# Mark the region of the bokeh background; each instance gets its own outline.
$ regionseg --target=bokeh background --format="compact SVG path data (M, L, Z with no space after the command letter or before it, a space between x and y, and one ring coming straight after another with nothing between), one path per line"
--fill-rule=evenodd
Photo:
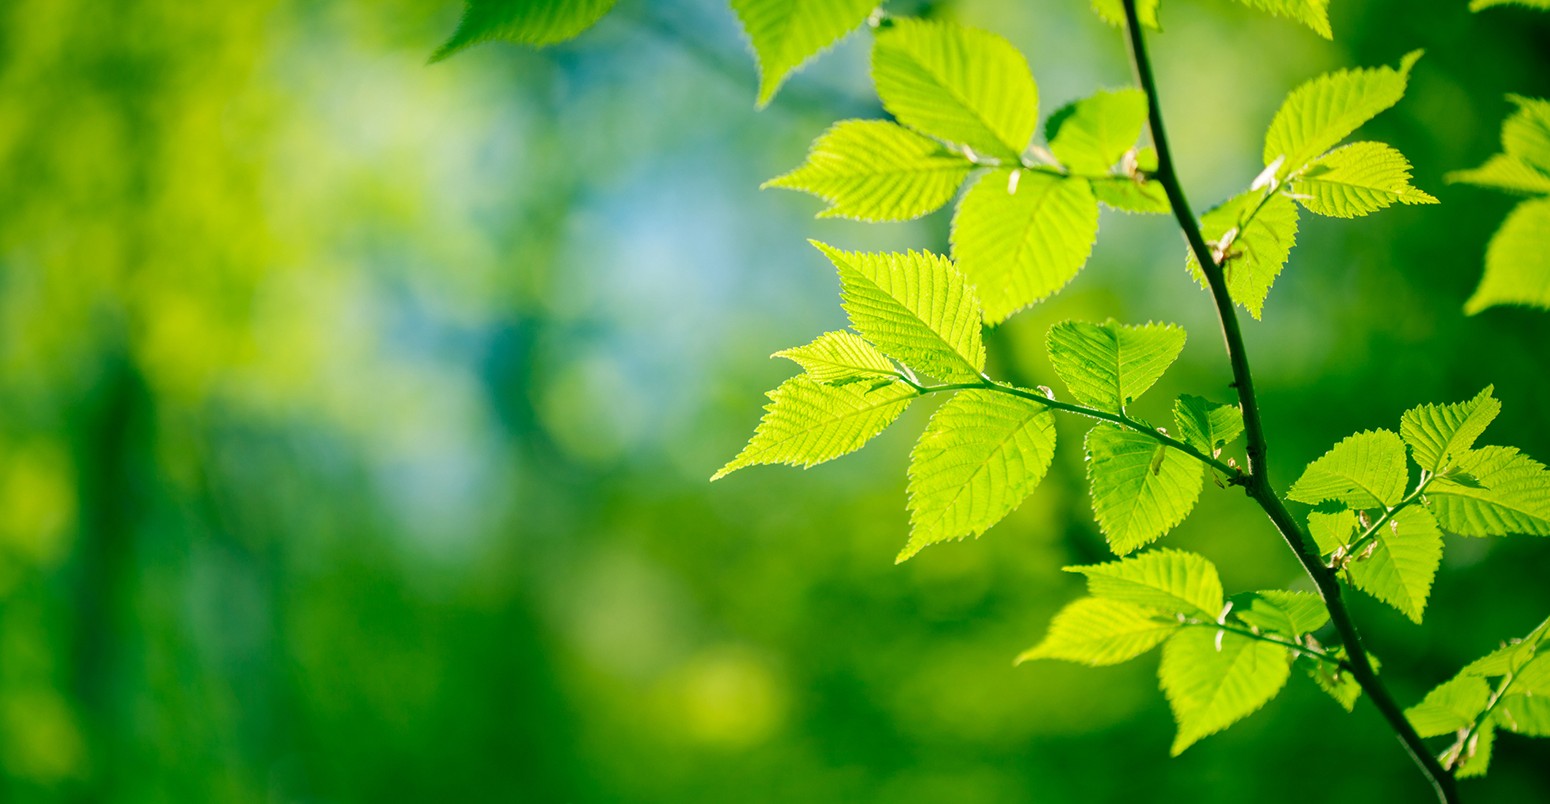
M834 274L806 237L856 249L945 248L947 216L877 227L814 219L816 200L757 186L801 161L809 141L839 117L881 115L866 76L867 35L852 36L758 113L753 68L730 11L714 0L628 0L582 40L541 52L493 44L426 66L461 12L456 0L248 0L233 2L10 0L0 14L0 801L26 802L692 802L1422 801L1430 793L1371 708L1347 715L1300 677L1261 714L1169 761L1170 719L1149 658L1109 670L1010 662L1081 587L1058 567L1106 555L1084 499L1078 422L1063 421L1055 472L1017 514L978 541L934 547L900 568L906 455L931 406L922 404L863 453L807 472L769 467L706 482L752 431L765 391L793 370L764 356L843 324ZM1335 43L1222 0L1168 0L1154 49L1187 187L1203 209L1256 175L1262 133L1284 93L1315 73L1426 49L1406 101L1366 129L1406 151L1442 207L1393 209L1358 222L1305 219L1293 260L1249 336L1280 484L1347 433L1385 425L1419 402L1463 400L1493 382L1505 409L1486 438L1550 459L1550 315L1520 309L1460 314L1509 199L1441 180L1494 152L1507 91L1550 97L1550 16L1506 8L1473 17L1462 0L1335 0ZM991 340L996 372L1047 383L1043 330L1065 318L1179 321L1193 334L1182 361L1141 410L1157 417L1180 390L1230 398L1208 298L1185 277L1182 240L1166 219L1107 214L1092 263L1066 291L1000 329ZM1464 663L1550 614L1550 544L1451 539L1424 628L1361 596L1356 609L1397 697L1408 704ZM1028 54L1045 108L1131 80L1122 42L1077 0L958 0L925 10L1006 34ZM1213 556L1232 591L1295 583L1298 567L1246 499L1209 488L1196 513L1165 542ZM1502 736L1490 778L1463 786L1473 801L1550 798L1550 743Z

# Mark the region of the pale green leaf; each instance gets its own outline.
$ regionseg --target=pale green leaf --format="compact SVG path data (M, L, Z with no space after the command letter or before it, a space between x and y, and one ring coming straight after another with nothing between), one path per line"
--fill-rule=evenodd
M1095 516L1113 551L1119 555L1125 555L1159 538L1182 521L1197 502L1203 483L1203 469L1196 460L1182 452L1169 449L1143 433L1100 424L1089 432L1086 442L1089 459L1087 467Z
M1123 27L1126 23L1126 18L1121 0L1091 0L1091 6L1094 12L1102 19L1109 24ZM1155 29L1160 28L1157 15L1160 0L1137 0L1137 16L1144 27Z
M849 253L812 241L837 267L842 286L842 301L854 329L886 355L915 370L945 380L979 380L985 361L979 302L959 271L945 258L925 252L878 254Z
M1349 218L1366 215L1397 203L1410 205L1439 203L1434 197L1410 185L1411 165L1400 152L1385 144L1376 142L1357 142L1337 148L1314 161L1291 185L1294 198L1306 208L1317 214L1334 217Z
M1160 182L1149 180L1138 180L1123 176L1090 181L1093 194L1097 200L1110 208L1129 213L1148 214L1166 214L1172 211L1165 191Z
M1550 309L1550 244L1550 197L1521 202L1509 215L1488 246L1485 271L1479 287L1465 304L1464 311L1472 315L1494 305L1521 305Z
M806 468L853 452L887 428L918 394L904 383L893 382L877 387L857 383L843 386L820 384L804 373L790 379L768 394L770 401L753 437L743 450L712 477L714 481L744 467L765 464L785 464Z
M1533 659L1540 644L1550 632L1550 620L1546 620L1521 640L1515 639L1466 666L1459 674L1486 677L1492 677L1515 673Z
M1051 115L1046 124L1046 136L1050 150L1068 171L1081 174L1107 175L1135 145L1147 120L1147 98L1139 88L1109 91L1101 91L1092 96L1067 105Z
M1487 721L1481 725L1471 737L1469 745L1464 746L1459 758L1455 764L1457 778L1462 779L1481 777L1487 773L1494 742L1495 730L1493 722Z
M1507 730L1527 736L1542 737L1550 737L1550 697L1539 695L1534 696L1513 694L1505 696L1493 715L1493 721Z
M1316 594L1283 590L1265 590L1256 592L1234 595L1232 599L1232 614L1244 623L1266 631L1275 632L1291 639L1317 630L1329 622L1329 614L1322 599Z
M1550 101L1509 94L1508 98L1519 108L1504 121L1501 136L1504 152L1544 173L1550 174Z
M1471 11L1478 11L1488 8L1500 6L1514 5L1545 10L1550 10L1550 0L1471 0L1469 7Z
M1380 430L1358 433L1343 440L1323 456L1312 462L1287 494L1288 499L1311 504L1333 501L1358 509L1366 509L1393 506L1403 497L1408 478L1404 443L1398 435L1390 431Z
M1300 171L1312 161L1339 143L1376 115L1391 107L1404 96L1411 68L1421 55L1421 51L1414 51L1403 58L1398 69L1387 67L1346 70L1325 74L1301 85L1290 94L1273 119L1267 136L1263 163L1268 166L1283 159L1276 175L1281 178Z
M1489 386L1470 401L1454 404L1425 404L1409 410L1402 416L1400 434L1410 448L1413 460L1426 472L1436 474L1450 467L1454 459L1463 455L1500 412L1500 402L1492 396L1493 387Z
M1351 542L1359 532L1358 527L1359 523L1355 512L1347 510L1332 512L1310 512L1308 519L1309 532L1322 555L1326 555Z
M1375 540L1371 555L1347 565L1351 580L1356 587L1393 606L1417 624L1421 621L1435 574L1440 564L1443 548L1441 533L1432 515L1422 508L1412 505L1401 510L1375 533Z
M612 9L617 0L467 0L467 7L454 34L432 55L431 62L440 61L466 48L493 40L505 40L526 45L540 47L555 44L575 37L596 23Z
M862 380L875 381L896 376L899 371L890 360L865 340L850 332L838 331L823 334L809 344L776 352L771 356L793 360L816 382L828 384L843 384Z
M1048 331L1046 345L1053 367L1078 401L1095 408L1117 413L1139 397L1157 381L1179 356L1186 341L1186 332L1172 324L1121 325L1111 319L1102 325L1071 321L1056 324Z
M1086 180L1061 177L1047 172L999 168L986 173L973 183L958 205L952 221L951 238L953 257L978 290L985 307L986 323L997 324L1018 311L1053 294L1070 282L1085 264L1096 239L1099 215L1098 204Z
M1241 408L1237 405L1215 403L1197 396L1183 395L1175 402L1173 415L1181 440L1207 455L1216 455L1222 448L1231 443L1244 431Z
M1215 620L1223 608L1223 589L1215 566L1201 555L1177 550L1159 549L1116 561L1093 565L1065 567L1065 571L1080 573L1087 577L1089 592L1092 596L1142 606L1167 615L1181 614Z
M1441 526L1449 532L1464 536L1499 536L1513 534L1550 536L1550 472L1541 464L1510 447L1488 446L1469 452L1457 461L1458 469L1475 479L1475 484L1459 483L1447 477L1440 477L1427 489L1431 508Z
M1094 598L1082 598L1071 603L1056 615L1044 640L1018 657L1017 663L1039 659L1059 659L1097 666L1118 664L1143 654L1162 642L1183 626L1175 619L1159 615L1145 608L1120 601Z
M1038 122L1038 92L1023 55L1003 37L950 23L898 18L877 33L872 62L873 79L884 108L902 123L932 137L965 145L977 152L1015 162L1029 144Z
M807 192L832 204L819 218L842 217L865 221L903 221L930 213L950 201L974 166L937 142L889 121L852 120L837 123L815 142L804 166L762 185Z
M1211 628L1198 626L1184 629L1170 638L1164 647L1159 673L1161 684L1179 727L1170 753L1176 756L1202 738L1222 730L1259 709L1282 689L1289 674L1290 655L1286 649L1270 643Z
M1225 202L1204 214L1200 222L1203 235L1214 248L1213 258L1222 264L1230 297L1258 320L1262 315L1265 299L1288 259L1298 231L1298 212L1295 202L1284 194L1250 190ZM1208 286L1193 251L1187 257L1189 268L1203 288Z
M1550 176L1519 159L1505 154L1492 155L1481 167L1448 173L1445 178L1448 182L1465 183L1521 194L1550 194Z
M1421 702L1407 709L1404 714L1421 737L1433 737L1456 732L1468 728L1483 711L1491 693L1490 687L1484 679L1471 676L1461 676L1447 681L1430 691Z
M1328 18L1327 8L1329 0L1237 0L1242 4L1278 16L1302 23L1326 39L1332 39L1332 32Z
M789 74L865 22L880 0L731 0L731 5L752 45L759 65L760 77L758 104L761 108L769 103Z
M962 390L937 411L911 454L908 489L911 531L908 543L897 559L902 562L927 545L971 535L978 536L1016 509L1046 475L1055 450L1055 428L1050 409L1035 402L992 391Z

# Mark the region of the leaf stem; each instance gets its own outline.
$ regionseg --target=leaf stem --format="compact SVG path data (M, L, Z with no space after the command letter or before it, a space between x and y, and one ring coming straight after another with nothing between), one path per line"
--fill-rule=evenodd
M1275 638L1274 636L1235 625L1214 621L1187 619L1184 625L1195 627L1207 627L1218 630L1234 633L1247 638L1280 646L1331 664L1341 669L1350 670L1346 662L1326 652L1292 641Z
M1425 490L1429 487L1432 477L1428 477L1419 483L1416 489L1394 506L1388 509L1369 527L1355 540L1348 545L1344 555L1351 556L1358 554L1361 550L1374 541L1381 528L1391 522L1400 511L1420 500L1424 495Z
M1316 585L1347 654L1349 670L1433 786L1441 803L1458 804L1456 782L1427 748L1376 675L1342 595L1337 575L1323 564L1316 547L1273 490L1268 477L1266 438L1242 333L1221 265L1215 260L1188 203L1176 171L1165 130L1157 87L1136 9L1136 0L1122 0L1131 57L1137 81L1147 97L1149 125L1158 155L1157 179L1163 186L1175 216L1206 277L1216 307L1236 388L1241 404L1247 441L1248 474L1243 484L1249 496L1259 504Z

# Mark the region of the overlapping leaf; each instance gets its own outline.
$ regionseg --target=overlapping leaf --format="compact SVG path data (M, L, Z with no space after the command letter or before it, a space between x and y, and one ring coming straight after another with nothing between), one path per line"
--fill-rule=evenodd
M1354 711L1355 704L1362 692L1360 684L1351 673L1310 656L1305 656L1297 659L1312 680L1331 697L1334 701L1348 712ZM1329 650L1330 656L1343 661L1348 657L1344 648L1339 647ZM1378 664L1377 659L1369 653L1368 658L1376 671Z
M1223 608L1223 589L1215 565L1200 555L1177 550L1162 549L1150 551L1121 560L1094 565L1066 567L1065 571L1080 573L1087 577L1089 594L1095 597L1141 606L1163 614L1183 614L1197 618L1215 619Z
M1322 555L1327 555L1339 548L1349 544L1358 533L1358 520L1355 512L1348 510L1342 510L1333 512L1310 512L1308 519L1309 532Z
M1300 86L1290 94L1273 119L1267 136L1263 161L1268 167L1281 160L1277 179L1300 171L1315 159L1339 143L1376 115L1391 107L1403 97L1411 68L1420 57L1420 50L1405 55L1398 68L1383 67L1337 71L1320 76Z
M1121 0L1091 0L1091 7L1100 18L1111 25L1122 26L1126 25L1126 18ZM1137 15L1143 26L1155 29L1159 27L1157 13L1160 0L1137 0Z
M1290 657L1286 648L1230 632L1201 627L1189 627L1172 636L1165 645L1159 672L1160 681L1179 726L1171 753L1176 756L1200 739L1222 730L1259 709L1281 690L1289 674Z
M1550 101L1509 94L1508 98L1517 108L1504 121L1501 135L1502 153L1495 155L1479 168L1449 174L1448 180L1475 184L1514 192L1534 194L1550 193Z
M1485 272L1480 285L1464 306L1465 312L1472 315L1494 305L1521 305L1550 309L1550 236L1550 197L1522 202L1511 213L1488 245Z
M538 47L555 44L575 37L602 19L612 8L618 0L468 0L467 8L454 34L432 55L431 62L440 61L466 48L497 39Z
M853 333L838 331L823 334L809 344L776 352L772 357L786 358L798 363L814 381L827 384L842 384L863 380L872 382L898 374L896 366L872 345Z
M759 107L768 104L790 73L864 22L878 4L879 0L731 0L731 4L753 46L760 69Z
M1404 443L1397 434L1385 429L1355 434L1341 441L1327 453L1309 465L1302 476L1286 494L1289 499L1310 504L1333 501L1358 509L1366 509L1393 506L1403 497L1408 477Z
M1178 357L1185 343L1186 333L1176 325L1153 323L1128 327L1111 320L1101 325L1082 322L1065 322L1052 326L1047 335L1047 349L1054 368L1078 401L1095 408L1118 413L1152 386Z
M1531 8L1550 10L1550 0L1471 0L1469 7L1471 11L1479 11L1487 8L1508 5L1516 5Z
M1489 446L1468 452L1457 461L1457 469L1470 479L1467 483L1443 475L1428 487L1427 495L1439 524L1447 531L1465 536L1550 535L1550 472L1542 465L1511 447Z
M1100 424L1089 432L1086 442L1089 460L1087 465L1095 516L1113 551L1119 555L1125 555L1156 540L1181 522L1197 502L1203 483L1203 469L1195 459L1180 451L1169 449L1145 434Z
M1306 208L1317 214L1334 217L1349 218L1366 215L1397 203L1410 205L1439 203L1434 197L1410 185L1411 166L1407 159L1391 146L1376 142L1357 142L1337 148L1314 161L1292 184L1293 197Z
M1045 128L1050 150L1068 171L1081 174L1107 175L1135 145L1147 118L1147 101L1144 93L1137 88L1101 92L1063 107L1048 118Z
M1318 630L1330 621L1328 610L1320 597L1311 593L1280 590L1265 590L1233 596L1232 615L1241 621L1260 630L1278 633L1290 639Z
M744 467L763 464L785 464L807 468L855 451L897 419L916 395L913 389L899 382L873 387L864 384L824 385L804 374L790 379L768 394L770 401L753 437L743 450L711 478L715 480Z
M1064 608L1052 621L1048 634L1042 642L1019 655L1017 663L1039 659L1059 659L1097 666L1118 664L1143 654L1162 642L1182 626L1176 619L1159 615L1150 609L1121 601L1089 597L1076 600Z
M1411 506L1401 510L1385 525L1377 530L1372 554L1348 565L1351 580L1356 587L1393 606L1417 624L1421 621L1434 578L1440 564L1443 548L1441 533L1433 516L1421 507Z
M837 123L815 142L805 164L791 172L767 182L762 186L798 190L820 197L832 205L818 217L842 217L865 221L903 221L930 213L950 201L974 166L935 141L888 121L850 120Z
M1207 455L1214 455L1241 435L1244 429L1241 407L1235 405L1214 403L1197 396L1183 395L1174 404L1174 418L1181 440Z
M1222 264L1230 297L1257 319L1261 317L1266 297L1289 257L1298 229L1297 205L1284 194L1250 191L1233 198L1205 213L1200 222L1203 235L1216 249L1213 258ZM1193 252L1188 255L1188 266L1203 288L1208 285Z
M1429 692L1422 701L1406 710L1406 716L1417 733L1423 737L1439 736L1468 728L1483 711L1491 694L1490 685L1479 677L1464 676L1453 679L1440 685Z
M1413 460L1426 472L1436 474L1450 467L1455 459L1465 454L1500 411L1500 403L1492 395L1493 387L1489 386L1472 400L1456 404L1425 404L1409 410L1401 418L1400 435L1410 448Z
M1328 18L1328 0L1237 0L1242 4L1278 16L1302 23L1326 39L1332 39L1332 32Z

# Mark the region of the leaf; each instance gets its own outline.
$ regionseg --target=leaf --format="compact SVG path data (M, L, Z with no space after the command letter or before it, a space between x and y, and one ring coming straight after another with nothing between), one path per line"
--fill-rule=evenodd
M576 37L604 17L615 6L616 0L467 0L467 7L452 37L437 49L429 61L438 62L468 47L499 39L536 47L551 45Z
M1550 697L1542 695L1531 696L1513 694L1504 697L1493 716L1493 721L1507 730L1527 736L1540 737L1550 737Z
M1035 402L992 391L967 390L958 393L935 413L911 454L909 493L912 535L897 560L903 562L927 545L971 535L978 536L1016 509L1041 482L1050 466L1055 447L1054 419L1048 408Z
M923 133L950 142L966 145L974 151L1015 162L1027 147L1038 124L1038 91L1022 53L1000 36L954 24L895 17L893 24L877 32L872 62L873 79L884 108L902 123Z
M1443 547L1441 534L1432 515L1422 508L1412 506L1400 510L1390 521L1376 532L1374 546L1371 556L1348 565L1351 579L1356 587L1393 606L1416 623L1420 623L1434 578L1441 561Z
M1046 342L1052 364L1075 398L1084 404L1106 411L1118 413L1152 386L1177 359L1186 341L1186 332L1172 324L1120 325L1111 319L1101 325L1071 321L1055 324L1048 332Z
M1107 175L1134 146L1147 120L1147 100L1144 92L1132 88L1112 91L1101 91L1090 97L1071 103L1052 114L1046 123L1046 136L1050 150L1068 171L1081 174Z
M1297 205L1286 195L1252 190L1227 201L1202 216L1201 227L1204 237L1216 247L1214 258L1222 262L1230 297L1257 319L1261 318L1266 297L1289 257L1298 229ZM1202 287L1209 287L1193 252L1187 256L1188 267Z
M1463 307L1470 316L1495 305L1520 305L1550 309L1550 250L1545 247L1550 241L1550 197L1522 202L1511 212L1502 226L1493 237L1487 249L1485 273L1479 286Z
M1283 590L1266 590L1257 592L1234 595L1232 614L1244 623L1266 631L1271 631L1293 639L1317 630L1329 622L1329 614L1322 599L1316 594Z
M752 45L759 65L760 83L757 103L761 108L768 104L791 72L865 22L880 0L731 0L731 5Z
M1444 178L1451 183L1466 183L1521 194L1550 194L1550 176L1517 158L1503 154L1492 155L1481 167L1448 173Z
M1160 616L1146 608L1119 601L1094 598L1082 598L1066 606L1052 621L1049 632L1042 642L1018 656L1016 663L1039 659L1059 659L1097 666L1118 664L1143 654L1162 642L1183 626L1176 620Z
M1091 0L1092 9L1100 18L1111 25L1123 27L1126 23L1126 18L1121 0ZM1137 0L1137 11L1138 19L1144 27L1155 29L1160 28L1157 16L1159 0Z
M1482 677L1494 677L1518 672L1523 666L1533 659L1540 644L1550 632L1550 620L1545 620L1522 640L1514 640L1466 666L1458 675L1470 675Z
M951 239L953 256L979 292L984 303L986 323L997 324L1018 311L1053 294L1070 282L1086 263L1096 239L1099 214L1097 203L1088 182L1040 171L999 169L987 172L974 182L960 201L952 221Z
M888 121L852 120L837 123L815 142L805 165L762 185L810 193L830 203L830 208L818 214L820 218L841 217L870 222L908 220L930 213L950 201L974 166L935 141Z
M1479 487L1463 484L1446 477L1439 477L1427 490L1432 510L1441 526L1449 532L1464 536L1501 536L1515 534L1550 536L1550 474L1543 465L1510 447L1488 446L1470 452L1458 460L1458 469L1475 478Z
M1390 431L1380 430L1358 433L1343 440L1323 456L1312 462L1286 495L1288 499L1310 504L1335 501L1356 509L1367 509L1393 506L1403 497L1408 478L1404 444L1398 435Z
M820 384L806 374L793 377L768 394L770 401L753 437L743 450L712 477L713 481L744 467L765 464L783 464L807 468L855 451L890 425L917 395L913 389L897 381L875 388L854 384L841 386Z
M1491 758L1495 730L1491 721L1480 725L1472 737L1469 745L1464 747L1462 758L1456 763L1456 777L1462 779L1479 777L1485 775Z
M1404 96L1411 68L1421 56L1421 51L1413 51L1402 58L1398 69L1386 67L1346 70L1329 73L1306 82L1291 93L1273 118L1267 137L1264 152L1264 164L1269 166L1283 160L1275 176L1282 178L1297 173L1319 156L1339 143L1376 115L1391 107Z
M1550 173L1550 101L1509 94L1507 98L1519 108L1504 121L1501 137L1505 153L1544 173Z
M1171 752L1175 757L1202 738L1222 730L1259 709L1281 690L1289 674L1289 653L1285 648L1229 632L1203 627L1189 627L1174 635L1165 645L1159 671L1161 684L1179 727Z
M1335 512L1310 512L1308 519L1309 532L1319 549L1322 555L1326 555L1350 543L1357 534L1358 520L1354 511L1342 510Z
M1491 693L1489 685L1482 679L1470 676L1462 676L1447 681L1430 691L1421 702L1405 710L1405 715L1420 737L1432 737L1455 732L1468 728L1483 711Z
M1550 10L1550 0L1470 0L1469 10L1477 12L1486 8L1509 5L1517 5L1532 8Z
M1366 215L1397 203L1410 205L1439 203L1436 198L1410 185L1411 165L1401 153L1388 145L1376 142L1357 142L1337 148L1314 161L1291 185L1295 200L1314 213L1332 217L1349 218Z
M1183 614L1215 620L1223 608L1223 589L1215 566L1203 556L1179 550L1158 549L1120 560L1093 565L1064 567L1064 571L1080 573L1087 577L1089 593L1094 597L1142 606L1167 615Z
M947 259L924 251L901 254L868 254L843 252L816 241L811 241L837 267L842 286L842 301L854 329L886 355L918 371L945 380L978 380L984 367L985 354L981 333L980 304L962 276Z
M1300 657L1295 661L1303 665L1310 678L1343 708L1348 712L1354 711L1354 707L1362 692L1361 686L1351 674L1316 658L1306 656ZM1343 647L1337 647L1326 651L1339 660L1346 660L1347 654ZM1379 665L1378 659L1369 652L1368 657L1376 672Z
M1214 403L1197 396L1183 395L1175 402L1173 414L1180 438L1185 442L1205 454L1214 456L1224 447L1234 441L1245 430L1239 405Z
M1327 8L1329 0L1237 0L1241 4L1304 24L1326 39L1332 39L1332 32L1328 18Z
M819 383L840 385L861 380L873 380L896 377L898 370L891 361L865 340L850 332L838 331L823 334L809 344L776 352L772 357L789 359L799 364L811 379Z
M1176 450L1171 450L1144 434L1107 425L1098 425L1088 433L1086 444L1089 455L1088 472L1095 516L1113 551L1119 555L1125 555L1155 540L1180 523L1193 507L1202 488L1203 470L1194 458Z
M1159 182L1150 180L1138 181L1129 177L1117 176L1090 182L1095 198L1101 203L1113 209L1129 213L1146 214L1168 214L1171 209L1166 193Z
M1455 404L1425 404L1409 410L1401 418L1400 435L1410 448L1413 460L1425 471L1432 474L1438 474L1451 466L1453 460L1467 452L1500 411L1500 402L1492 397L1493 386L1488 386L1471 401Z

